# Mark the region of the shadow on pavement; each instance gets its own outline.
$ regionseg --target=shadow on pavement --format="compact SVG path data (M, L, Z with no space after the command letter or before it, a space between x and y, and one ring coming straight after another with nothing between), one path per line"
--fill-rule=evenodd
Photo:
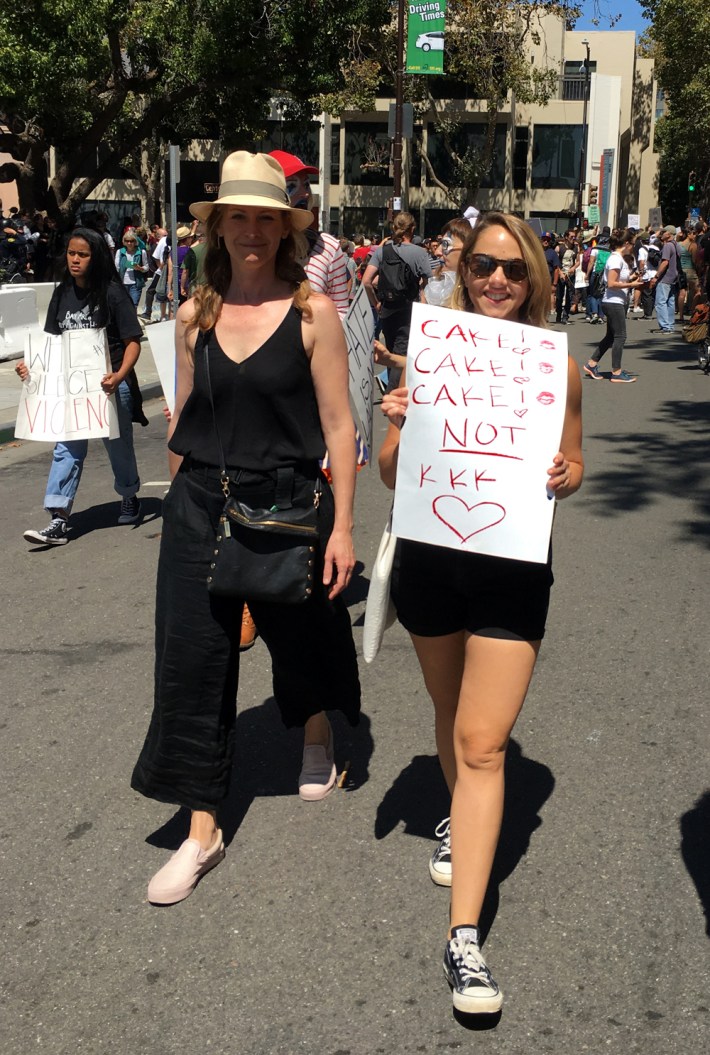
M118 525L117 521L120 510L120 497L116 496L116 500L108 503L97 505L72 513L70 520L70 536L72 541L94 531L115 528L125 532L143 524L148 524L161 517L162 501L158 498L140 496L141 506L141 519L136 525Z
M710 428L710 402L669 401L662 404L655 420L659 428L651 432L597 434L589 437L608 449L608 468L597 469L587 485L587 497L606 515L616 516L648 508L661 497L676 495L693 499L696 516L691 521L675 523L690 539L710 536L710 460L708 456L708 436ZM604 465L603 455L597 462Z
M543 823L538 813L554 789L554 776L548 767L524 756L518 743L511 739L508 749L505 766L506 784L503 825L488 890L481 915L480 925L483 941L490 928L498 908L500 886L527 852L532 834ZM436 756L416 756L395 780L378 807L375 823L376 839L386 838L402 821L406 833L434 840L434 829L449 812L448 792Z
M279 710L274 698L270 698L260 706L250 708L238 714L235 727L235 748L230 793L218 812L218 818L226 846L230 844L248 812L255 798L275 796L293 796L298 794L298 779L301 767L303 746L303 730L284 728ZM345 764L349 763L345 791L354 791L369 779L369 762L374 745L370 729L370 718L361 712L359 727L351 728L338 712L329 716L333 729L337 770L340 774ZM176 850L188 834L190 813L188 809L180 807L167 822L147 837L146 843L163 849ZM342 794L337 786L331 794Z
M701 796L692 809L683 815L680 820L681 840L681 854L687 870L695 885L706 919L706 933L710 938L710 789Z

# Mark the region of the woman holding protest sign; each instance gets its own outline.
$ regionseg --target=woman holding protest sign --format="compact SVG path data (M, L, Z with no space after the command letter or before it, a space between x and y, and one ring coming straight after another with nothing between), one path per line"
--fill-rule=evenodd
M191 213L206 225L205 281L178 310L176 331L177 389L168 442L173 482L164 504L156 609L156 676L154 714L131 784L146 797L186 806L191 812L190 836L148 885L150 902L171 905L189 896L200 878L224 858L224 845L216 814L228 793L234 744L242 606L247 600L272 659L274 693L285 725L306 727L300 797L322 798L335 782L333 735L324 710L338 707L353 725L359 718L360 687L349 616L340 596L353 572L352 511L355 476L354 427L349 407L347 348L338 312L328 297L312 293L302 266L302 233L312 221L310 213L290 206L282 167L268 155L236 151L225 160L218 201L192 204ZM291 604L276 587L286 564L276 562L271 582L262 572L251 590L241 591L246 567L233 574L228 594L215 594L220 542L244 536L225 512L235 501L249 527L261 509L265 528L286 520L288 511L317 512L306 600ZM332 492L318 466L328 444L333 480ZM280 537L261 534L268 555L282 552Z
M552 577L550 558L544 564L494 557L399 539L393 574L392 593L399 619L411 635L428 691L434 703L438 757L452 798L451 814L436 831L441 841L430 860L430 875L436 884L451 887L450 926L443 968L453 990L454 1007L466 1013L492 1013L500 1009L503 997L481 955L479 922L501 827L504 789L504 761L509 738L526 695L544 632ZM541 245L528 225L511 215L490 212L473 228L462 250L451 307L497 319L544 328L549 306L549 273ZM560 449L540 483L552 498L566 498L580 488L583 472L581 445L581 384L577 366L568 358L567 397ZM380 455L380 474L387 487L395 486L400 438L409 402L409 391L404 387L384 396L382 408L390 424Z
M101 388L106 395L115 394L119 426L119 437L103 441L110 459L116 492L123 497L117 523L124 525L136 523L140 518L140 503L137 497L140 484L133 443L132 421L148 424L142 412L142 400L134 368L139 357L142 332L134 306L120 281L107 245L101 234L88 228L76 228L72 233L67 247L65 272L50 301L45 326L45 332L58 335L66 331L106 328L112 370L101 379ZM79 485L89 440L69 440L55 444L44 504L52 520L45 529L25 531L24 537L27 542L44 546L65 545L69 540L69 517ZM15 370L24 382L31 373L24 362L20 362Z

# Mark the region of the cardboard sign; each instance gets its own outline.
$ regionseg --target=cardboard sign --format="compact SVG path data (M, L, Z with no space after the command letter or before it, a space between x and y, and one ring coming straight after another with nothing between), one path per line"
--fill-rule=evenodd
M476 314L414 303L407 359L408 412L401 435L392 531L396 536L455 549L542 563L547 559L554 506L547 490L547 470L559 448L566 406L568 360L566 335L521 324L498 321Z
M171 414L175 410L176 378L175 320L170 320L152 326L146 329L146 334L166 402Z
M345 333L348 349L349 371L349 388L351 408L356 425L368 451L372 451L372 432L373 412L372 399L374 380L373 344L375 324L371 306L365 288L361 284L344 320Z
M30 333L26 334L24 360L30 372L29 378L23 383L19 405L15 433L16 438L52 442L97 438L118 438L119 430L115 397L106 395L101 387L101 380L111 369L105 329L66 330L61 336Z

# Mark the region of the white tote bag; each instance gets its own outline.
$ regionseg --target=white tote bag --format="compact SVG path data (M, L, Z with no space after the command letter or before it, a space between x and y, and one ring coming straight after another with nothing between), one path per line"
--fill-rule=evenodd
M391 532L392 514L391 511L380 542L372 571L366 605L363 640L363 655L366 662L371 663L378 654L384 633L395 621L396 613L390 595L390 583L397 538Z

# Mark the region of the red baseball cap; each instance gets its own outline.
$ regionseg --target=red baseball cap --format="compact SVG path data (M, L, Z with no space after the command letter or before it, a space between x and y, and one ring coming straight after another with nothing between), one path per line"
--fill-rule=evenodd
M280 150L274 150L268 155L276 160L283 170L284 174L287 179L299 173L305 172L310 175L319 175L319 168L306 165L303 161L296 156L287 152Z

